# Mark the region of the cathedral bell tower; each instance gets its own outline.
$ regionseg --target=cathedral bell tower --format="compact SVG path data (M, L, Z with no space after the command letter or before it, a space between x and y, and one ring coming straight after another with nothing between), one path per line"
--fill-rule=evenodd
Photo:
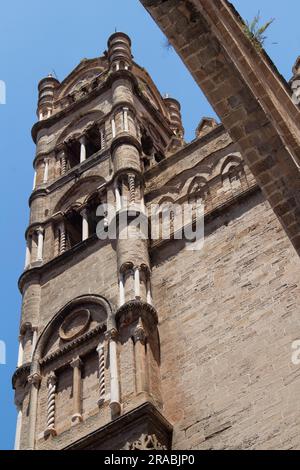
M145 191L148 171L167 157L168 145L182 145L183 135L179 103L171 98L163 99L146 71L133 61L130 38L125 33L115 33L109 38L107 51L103 57L84 61L61 83L50 75L39 83L38 122L33 126L32 135L37 148L34 164L35 174L33 191L30 197L30 222L26 232L26 267L18 282L23 297L18 365L13 380L18 416L15 449L55 450L68 449L171 449L172 427L165 418L160 376L160 344L158 328L159 316L152 294L148 231L148 215Z

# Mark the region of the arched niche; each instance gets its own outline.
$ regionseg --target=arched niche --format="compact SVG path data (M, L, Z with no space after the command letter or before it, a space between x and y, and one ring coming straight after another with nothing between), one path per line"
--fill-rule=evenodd
M108 301L100 296L92 295L87 295L76 298L63 307L53 318L42 333L39 339L34 355L35 360L42 362L45 357L50 356L56 352L62 352L64 348L69 350L71 344L77 342L84 337L88 340L90 336L92 336L91 332L98 330L99 334L107 330L108 326L113 324L113 316L111 307ZM87 312L78 315L78 312Z
M57 203L54 209L54 213L62 212L62 213L66 212L69 208L78 206L79 207L87 202L91 195L95 193L99 187L105 184L105 179L101 177L97 176L91 176L82 179L73 185L60 199Z

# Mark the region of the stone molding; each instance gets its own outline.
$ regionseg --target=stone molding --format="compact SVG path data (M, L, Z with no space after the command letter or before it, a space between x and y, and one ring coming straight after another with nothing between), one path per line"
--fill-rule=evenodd
M148 327L152 329L157 326L158 322L158 315L156 309L151 305L142 301L137 300L133 300L126 303L118 309L115 315L117 323L119 328L121 328L132 323L141 318L143 320L144 320Z
M75 339L71 342L63 347L55 351L39 361L40 365L44 366L62 356L97 335L106 331L106 326L105 324L101 324L96 327L88 332L79 337Z

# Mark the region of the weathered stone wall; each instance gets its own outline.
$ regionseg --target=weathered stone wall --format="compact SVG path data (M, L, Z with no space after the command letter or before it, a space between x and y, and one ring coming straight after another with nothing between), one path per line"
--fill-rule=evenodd
M291 343L299 337L300 325L298 309L300 265L292 247L270 207L261 194L257 193L219 216L207 224L205 245L202 251L186 251L173 243L152 252L154 300L160 314L161 369L164 410L166 416L174 426L173 449L263 449L268 448L299 449L299 431L300 411L298 396L300 384L300 371L291 362Z
M300 118L299 108L293 103L291 90L269 59L260 49L258 45L251 42L244 32L242 22L230 3L226 0L140 0L174 46L220 118L233 139L239 146L245 160L297 250L300 246L299 205L299 193L300 183L299 172L300 150L299 126Z

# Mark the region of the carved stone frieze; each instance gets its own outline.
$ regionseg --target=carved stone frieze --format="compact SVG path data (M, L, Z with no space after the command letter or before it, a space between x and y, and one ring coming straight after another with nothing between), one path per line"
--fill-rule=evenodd
M166 446L160 443L156 435L154 434L150 435L142 434L140 438L140 439L131 443L130 442L125 445L124 450L131 450L129 451L136 450L167 450Z

